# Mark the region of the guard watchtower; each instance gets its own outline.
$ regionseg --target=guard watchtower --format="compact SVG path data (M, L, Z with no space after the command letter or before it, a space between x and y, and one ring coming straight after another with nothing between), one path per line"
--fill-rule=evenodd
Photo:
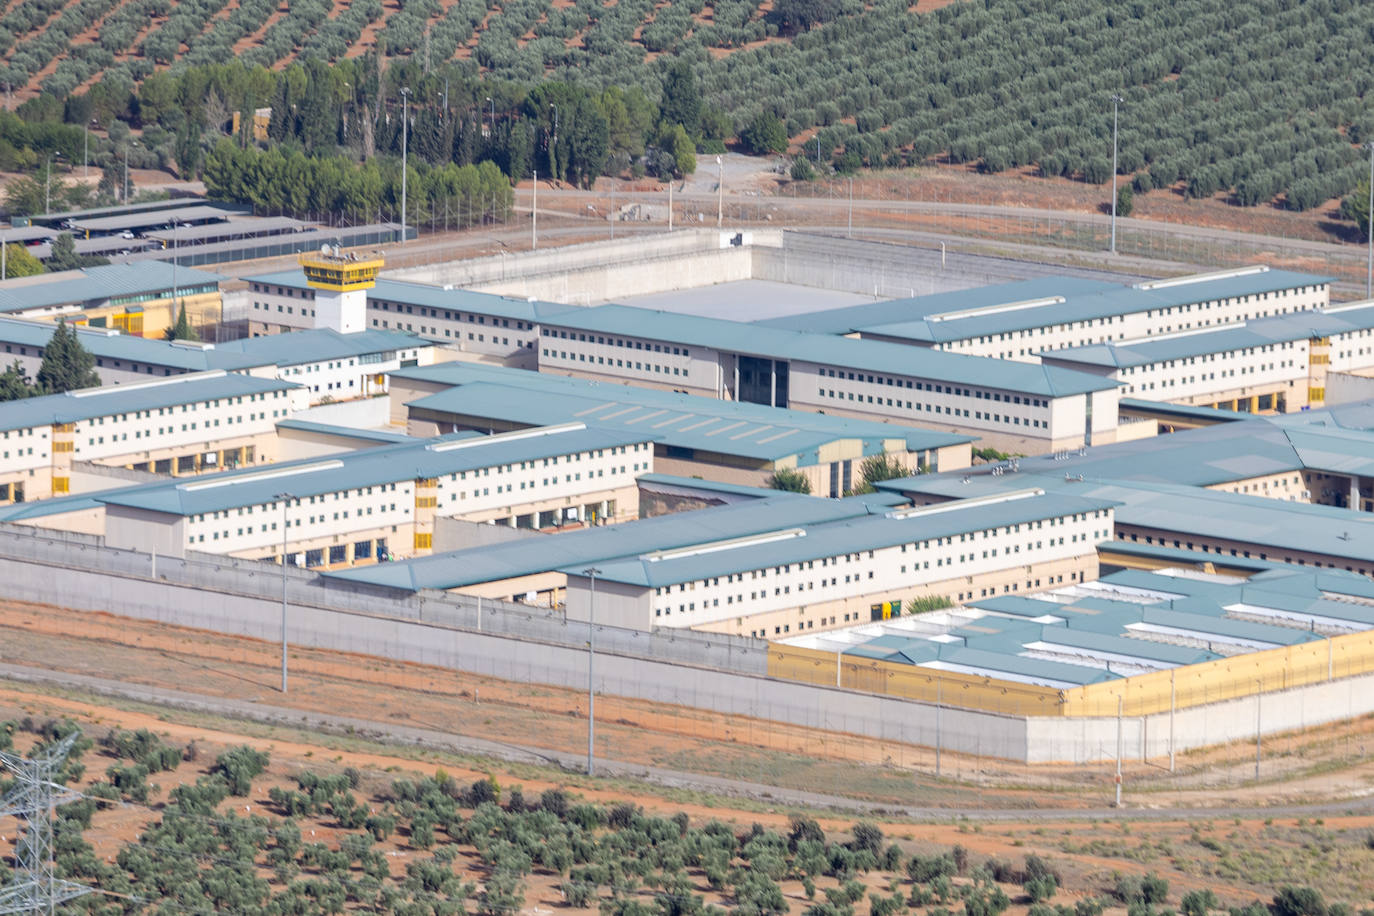
M299 259L309 285L315 292L315 328L332 328L342 333L358 332L366 329L366 307L367 291L373 288L384 261L381 257L359 258L353 253L341 253L337 247L323 246L319 252L300 254Z

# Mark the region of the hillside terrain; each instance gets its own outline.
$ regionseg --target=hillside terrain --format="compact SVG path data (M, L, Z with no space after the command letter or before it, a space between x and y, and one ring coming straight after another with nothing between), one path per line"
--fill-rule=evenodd
M1364 52L1374 24L1374 5L1338 0L1291 4L1268 0L1194 0L1117 5L1100 0L1010 0L913 6L905 0L526 0L307 0L288 4L262 0L11 0L0 16L0 79L22 98L39 91L64 96L96 82L135 85L155 70L232 61L276 69L302 59L337 61L375 53L383 61L408 61L426 72L457 61L463 73L529 86L548 77L600 89L640 87L656 99L670 60L690 62L705 103L728 118L727 137L766 113L780 118L793 149L845 167L972 163L990 174L1024 168L1099 184L1111 175L1112 94L1122 96L1118 171L1132 179L1136 194L1175 186L1194 199L1222 193L1241 207L1274 201L1305 211L1354 190L1366 171L1359 145L1374 136L1374 117L1364 100L1374 81L1374 59Z

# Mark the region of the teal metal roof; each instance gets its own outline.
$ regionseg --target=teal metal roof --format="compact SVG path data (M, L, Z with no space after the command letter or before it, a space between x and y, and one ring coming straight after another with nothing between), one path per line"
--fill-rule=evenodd
M796 535L730 545L722 544L705 551L663 556L638 551L633 555L600 563L599 579L647 587L657 587L874 549L879 549L1056 517L1111 508L1114 502L1045 494L969 506L957 511L944 511L927 514L883 513L806 526ZM581 570L567 566L560 571L576 575ZM772 530L783 533L788 527L780 525Z
M1374 328L1374 306L1308 311L1257 319L1224 326L1201 328L1185 333L1153 336L1131 341L1096 344L1041 352L1042 358L1064 363L1120 368L1148 365L1173 360L1327 336Z
M1244 419L1120 443L1104 445L1065 454L1018 458L1017 465L1022 473L1050 474L1207 487L1268 475L1311 470L1337 474L1374 476L1374 402L1275 416L1242 415ZM978 477L988 471L971 468L961 476ZM888 481L883 486L899 490L904 484ZM927 480L918 480L919 486L933 485Z
M889 493L834 500L780 494L752 502L709 508L557 534L534 535L514 541L378 565L323 573L326 577L408 591L427 589L447 590L568 568L578 569L646 551L674 549L700 543L747 536L784 528L810 525L886 511L895 501Z
M397 350L430 347L432 342L418 335L401 331L376 329L345 333L326 328L317 328L241 339L215 345L215 352L244 355L258 365L288 366L368 355L393 353Z
M1086 476L1080 481L1074 473L1028 472L1023 458L1021 471L996 477L985 474L939 474L881 482L877 487L894 492L923 493L952 498L965 498L1033 486L1068 494L1120 502L1115 514L1117 526L1148 528L1167 534L1169 547L1176 538L1184 548L1190 537L1204 537L1253 545L1250 551L1255 559L1283 561L1285 554L1315 553L1367 568L1374 566L1374 514L1352 510L1167 483L1156 480L1132 480ZM1216 555L1225 563L1230 556Z
M1213 275L1199 275L1196 280L1150 281L1133 285L1120 285L1075 278L1047 278L851 308L845 320L831 323L830 333L857 332L930 344L1018 331L1055 324L1102 319L1197 302L1217 300L1329 283L1331 278L1260 267L1246 272L1231 271ZM802 316L795 325L782 318L768 323L772 326L814 330L824 327L815 315ZM1175 285L1146 287L1163 282Z
M543 323L548 327L676 343L774 359L793 360L907 377L924 378L1008 391L1058 397L1116 388L1119 384L1092 374L1034 364L928 350L913 353L912 348L898 344L797 332L725 320L616 305L566 310Z
M98 359L174 369L180 372L199 372L213 369L238 370L265 365L263 361L221 350L218 345L159 340L121 333L113 330L74 327L80 343ZM37 350L44 349L57 328L52 321L0 317L0 345L5 351L0 357L13 353L13 347L31 347ZM98 364L96 370L98 375L103 367Z
M402 443L224 473L93 494L101 502L184 516L276 502L276 495L287 491L296 499L328 493L408 480L432 478L471 470L641 442L645 439L593 428L566 428L513 438L461 435Z
M182 376L101 388L94 388L0 403L0 430L29 428L60 423L71 423L99 417L215 400L223 400L297 388L300 386L284 381L215 371L188 376Z
M1169 402L1123 397L1118 402L1120 409L1152 412L1200 420L1205 420L1215 423L1230 422L1253 418L1255 414L1198 406L1177 404Z
M867 303L763 320L755 323L765 326L811 333L841 335L867 328L924 320L926 316L953 311L993 307L1003 304L1036 300L1054 296L1085 296L1119 288L1118 284L1101 280L1064 276L1060 277L1043 277L921 296Z
M778 490L770 488L740 485L707 480L703 478L652 473L639 476L636 480L641 489L652 490L656 488L693 490L705 494L717 494L727 497L740 497L758 499L788 496L795 498L807 498L807 494ZM895 506L905 501L894 496L892 501Z
M1325 634L1374 628L1374 607L1356 600L1368 598L1374 584L1364 577L1333 571L1287 566L1233 579L1164 570L1157 572L1130 570L1035 595L1000 595L969 602L966 607L866 624L843 631L805 635L786 642L857 656L919 666L934 675L939 671L960 671L1054 687L1066 687L1126 677L1141 672L1190 665L1267 648L1296 645L1325 638Z
M294 419L280 420L276 425L279 431L284 429L318 433L346 438L396 444L419 441L418 437L412 437L402 433L353 427ZM462 438L462 433L454 433L449 438ZM469 436L475 436L480 434L473 432Z
M699 453L738 456L769 462L795 456L802 467L820 462L820 449L841 439L860 439L864 456L884 453L885 440L902 440L909 451L925 451L972 441L969 436L739 402L717 400L675 393L467 363L447 363L393 373L394 377L450 384L456 387L407 403L409 408L458 417L534 426L579 421L607 427L651 432L663 446L688 449Z
M451 288L379 277L374 288L368 291L369 301L383 301L514 319L537 323L550 316L581 308L562 304L455 288ZM246 281L300 289L310 288L301 269L283 271L246 277Z
M0 281L0 312L18 312L69 305L81 306L123 297L150 296L158 299L169 296L174 285L181 290L200 287L217 287L223 278L219 275L188 267L177 267L174 278L172 265L152 260L131 264L112 264L59 273L45 281L38 278L24 278Z

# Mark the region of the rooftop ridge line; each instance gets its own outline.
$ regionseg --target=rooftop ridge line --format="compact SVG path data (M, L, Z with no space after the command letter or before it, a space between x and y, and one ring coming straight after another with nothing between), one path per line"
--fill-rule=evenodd
M230 374L223 370L218 369L161 378L150 381L83 389L67 392L68 397L83 398L105 395L122 394L132 391L144 390L195 381L222 378Z
M1253 265L1248 267L1200 274L1193 274L1180 277L1143 281L1134 285L1136 289L1148 291L1234 278L1253 275L1268 272L1270 268L1266 265Z

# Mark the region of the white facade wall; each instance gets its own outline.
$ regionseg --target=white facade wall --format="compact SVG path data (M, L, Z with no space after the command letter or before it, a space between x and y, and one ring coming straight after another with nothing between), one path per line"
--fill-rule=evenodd
M1329 361L1329 370L1339 372L1362 372L1374 368L1374 329L1361 329L1347 333L1330 335Z
M428 365L434 362L434 348L426 346L396 350L388 359L381 353L318 361L279 367L275 377L309 388L315 402L325 395L339 400L365 396L375 391L385 391L385 385L373 385L367 378L373 375L386 375L400 369L404 360L414 360L416 365Z
M52 465L51 440L51 426L44 426L0 431L0 474L10 474L41 469L46 471Z
M1109 508L932 539L652 588L599 580L597 584L597 618L616 625L646 629L650 627L694 627L740 617L746 618L891 590L912 589L958 577L983 575L1020 567L1070 559L1094 552L1098 543L1113 537L1114 513ZM587 594L569 594L569 609L585 608ZM585 592L584 584L570 580L569 589Z
M721 353L711 348L697 347L616 335L609 335L545 327L539 345L539 365L541 370L608 375L645 385L678 389L702 389L720 395L725 387L733 389L733 379L723 379Z
M538 340L538 328L534 322L454 308L432 307L391 301L377 297L374 290L367 293L366 328L414 332L451 345L462 351L503 357L510 357L524 350L533 350ZM316 327L315 290L290 287L252 281L247 292L248 302L247 317L249 322L277 328L303 329Z
M368 328L409 331L449 344L462 351L507 358L527 350L533 351L538 341L538 327L534 322L459 309L442 308L402 303L370 297L368 301Z
M645 442L488 467L441 476L437 481L435 514L439 516L457 516L555 499L575 500L587 493L634 486L635 477L653 471L653 446Z
M76 422L73 435L75 460L97 461L136 452L149 452L161 449L186 449L224 439L274 434L276 423L307 407L307 393L300 388L212 399L167 407L123 412L116 412ZM117 393L94 395L108 400L112 408L119 404Z
M645 442L457 472L437 478L433 492L436 499L433 515L453 517L553 499L575 500L588 493L633 486L637 475L652 472L653 453L651 443ZM360 533L416 523L416 479L399 475L415 472L398 463L397 480L294 499L286 512L290 543L354 537ZM282 543L282 506L274 501L191 516L186 519L186 548L217 553L274 552Z
M907 376L864 372L841 366L825 366L789 359L788 402L781 406L866 416L889 422L894 420L918 426L941 424L976 433L997 433L1050 442L1084 436L1086 402L1083 395L1052 399L980 386L957 385ZM725 375L719 350L546 327L539 348L540 369L590 375L600 374L650 386L720 393L734 388L734 379ZM1116 391L1103 391L1094 394L1094 432L1110 433L1116 427Z
M1291 289L1186 303L1170 307L1063 323L1051 323L1024 329L937 343L937 349L958 353L1034 362L1039 352L1207 328L1243 320L1283 314L1323 307L1329 304L1329 285L1315 284ZM1052 318L1055 308L1042 306L1028 312Z
M175 368L156 363L148 363L126 359L97 356L94 368L103 386L116 385L184 374L190 370ZM4 343L3 349L5 363L18 362L23 370L31 377L35 377L42 363L42 348L18 343ZM89 348L90 342L83 333L77 337Z
M414 480L399 481L293 499L285 514L289 527L288 542L296 543L351 535L360 531L413 523L415 509ZM218 553L279 550L283 539L281 526L283 511L280 502L244 506L185 517L186 549Z
M1169 401L1207 399L1224 392L1268 386L1273 387L1308 378L1309 370L1309 341L1303 339L1168 360L1120 369L1115 376L1124 383L1123 396Z
M823 366L795 361L790 364L790 400L794 404L802 403L817 409L870 414L884 420L897 419L917 425L936 423L956 426L974 433L981 431L1007 433L1027 438L1054 439L1083 432L1083 397L1051 399L985 387L957 385L883 373L869 373L838 366ZM1077 423L1072 423L1074 401L1078 402Z
M247 318L249 322L296 330L315 328L315 290L308 288L297 288L254 282L250 282L246 295L247 303Z

